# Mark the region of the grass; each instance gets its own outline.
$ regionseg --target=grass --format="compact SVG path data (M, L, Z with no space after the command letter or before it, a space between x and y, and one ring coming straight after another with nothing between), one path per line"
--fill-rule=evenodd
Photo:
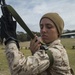
M72 49L72 46L75 46L75 39L71 38L73 39L68 39L70 38L66 39L61 39L62 43L65 47L67 51L69 59L70 65L71 67L74 71L75 73L75 49Z
M7 62L6 57L4 53L4 50L2 48L4 47L0 46L0 75L9 75L9 71Z
M75 45L75 39L61 39L62 44L64 45L67 51L70 63L70 65L73 69L75 73L75 49L72 49L72 46ZM10 75L10 73L7 60L6 61L6 57L4 53L4 49L2 45L0 45L0 75ZM24 54L26 57L30 55L32 53L27 49L23 49L25 48L21 49L21 50ZM29 42L21 42L20 45L22 47L29 47Z

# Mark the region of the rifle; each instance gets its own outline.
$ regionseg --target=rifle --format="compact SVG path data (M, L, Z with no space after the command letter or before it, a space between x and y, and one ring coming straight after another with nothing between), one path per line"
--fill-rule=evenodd
M15 19L19 24L29 35L33 40L34 36L34 35L24 22L18 14L13 8L12 6L6 4L5 1L6 0L0 0L1 3L2 1L1 6L1 8L3 16L7 19L6 20L7 22L9 19L9 22L12 21L13 16Z
M21 27L27 32L32 39L34 38L34 35L31 31L27 26L25 23L18 14L13 8L12 6L6 4L5 1L6 0L0 0L1 8L4 18L5 16L7 23L9 20L9 22L13 21L13 16L15 18L16 22L18 22Z
M20 26L24 29L31 38L32 39L34 39L35 36L32 32L27 26L26 24L18 14L14 9L12 6L6 4L5 1L6 0L0 0L0 3L3 16L6 18L6 21L10 20L9 21L9 22L13 21L13 17L16 21L17 22L18 22ZM39 42L43 45L44 45L41 41ZM37 40L36 39L36 41L37 41Z

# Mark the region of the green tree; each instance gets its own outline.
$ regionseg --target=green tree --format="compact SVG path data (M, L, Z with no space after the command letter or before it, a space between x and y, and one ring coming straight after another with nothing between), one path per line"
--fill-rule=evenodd
M23 42L27 40L27 35L23 32L17 32L17 37L19 41Z

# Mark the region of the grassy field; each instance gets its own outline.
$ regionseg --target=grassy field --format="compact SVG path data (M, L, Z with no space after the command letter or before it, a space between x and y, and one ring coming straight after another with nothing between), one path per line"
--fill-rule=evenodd
M67 51L69 57L70 65L73 69L75 72L75 49L72 49L72 46L75 45L75 39L61 39L62 43L65 47ZM9 70L8 65L5 54L4 53L4 48L1 44L0 46L0 75L10 75L10 74ZM29 42L23 42L19 44L21 45L20 46L22 47L21 51L23 52L26 57L30 55L31 54L29 50L28 51L29 46ZM24 47L24 48L23 49L23 47ZM26 49L25 50L25 48L26 48Z
M62 41L62 43L65 47L67 51L70 63L70 65L74 71L75 73L75 49L72 49L72 46L75 46L75 39L61 39Z

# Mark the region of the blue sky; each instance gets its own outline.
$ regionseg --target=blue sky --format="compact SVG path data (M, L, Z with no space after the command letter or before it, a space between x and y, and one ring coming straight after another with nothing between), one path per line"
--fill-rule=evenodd
M69 30L75 30L75 0L6 0L6 3L12 6L13 8L14 6L14 8L18 13L27 25L32 31L39 31L40 30L39 27L39 21L43 14L50 12L56 12L63 18L65 25L64 30L68 29ZM19 24L17 27L17 31L24 31L20 26ZM0 14L1 16L1 12L0 10Z

